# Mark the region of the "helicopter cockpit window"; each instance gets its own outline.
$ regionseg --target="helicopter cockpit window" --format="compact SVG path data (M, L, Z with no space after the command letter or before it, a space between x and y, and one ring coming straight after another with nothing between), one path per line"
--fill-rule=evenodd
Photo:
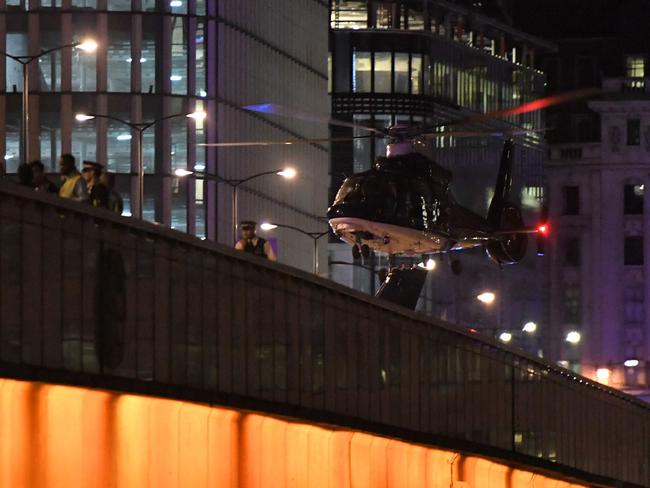
M367 176L362 183L362 191L365 205L375 213L384 216L394 214L396 199L396 190L395 186L391 181L379 176Z
M357 191L360 187L359 183L361 178L355 177L350 177L345 180L341 187L338 191L335 199L334 204L335 205L341 204L345 202L350 203L351 200L358 201L360 196Z

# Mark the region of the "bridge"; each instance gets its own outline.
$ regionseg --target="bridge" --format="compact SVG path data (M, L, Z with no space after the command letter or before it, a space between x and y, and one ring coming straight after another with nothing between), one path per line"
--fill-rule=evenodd
M621 393L486 339L280 264L265 262L154 224L128 219L0 182L0 432L0 486L181 486L438 487L489 488L595 486L650 487L650 406Z

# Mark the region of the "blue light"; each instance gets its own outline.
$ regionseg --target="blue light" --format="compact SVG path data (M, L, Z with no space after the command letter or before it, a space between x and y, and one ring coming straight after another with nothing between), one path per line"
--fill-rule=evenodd
M264 104L252 105L244 106L243 109L251 111L267 113L275 113L274 104L268 103Z

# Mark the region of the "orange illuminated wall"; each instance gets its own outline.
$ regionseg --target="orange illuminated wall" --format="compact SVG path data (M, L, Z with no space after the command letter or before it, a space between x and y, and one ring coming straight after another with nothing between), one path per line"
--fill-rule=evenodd
M567 488L579 486L529 472L517 470L492 461L348 430L321 427L242 411L171 400L31 382L0 380L0 487L156 487L257 487L364 488L368 487L503 488L529 487L538 488Z

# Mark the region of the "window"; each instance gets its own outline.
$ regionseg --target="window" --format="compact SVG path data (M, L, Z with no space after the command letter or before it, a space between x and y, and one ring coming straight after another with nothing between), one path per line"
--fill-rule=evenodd
M109 17L109 37L107 49L108 92L131 92L131 41L130 23L125 23L121 17L115 18Z
M391 93L391 52L379 52L375 53L374 74L374 93Z
M565 250L565 264L568 266L580 266L581 259L580 246L580 237L570 237L566 239Z
M640 144L640 119L628 119L627 122L627 144L628 146L632 145L637 146Z
M564 215L579 215L580 211L580 203L579 186L565 186L564 189L564 207L563 211Z
M626 286L624 292L624 322L627 324L643 324L645 319L644 306L644 297L645 293L643 284L638 285Z
M416 94L422 94L422 89L421 87L422 83L422 59L421 55L413 54L411 58L411 93Z
M368 52L354 52L353 57L353 92L359 92L366 93L371 91L371 54Z
M635 185L629 184L624 186L624 214L629 215L634 215L643 214L644 196L644 184L639 184Z
M332 3L330 24L332 29L365 29L367 26L367 13L368 7L366 1L352 0L337 0Z
M568 324L575 325L579 325L581 316L580 309L580 288L576 286L567 286L565 290L564 299L564 321Z
M624 265L644 265L643 248L643 236L626 236L624 239Z
M629 78L644 78L644 66L645 68L644 58L640 56L628 56L626 59L626 76Z
M395 53L395 82L394 93L409 93L409 53Z
M158 19L154 17L143 16L143 31L141 44L140 61L140 74L141 92L146 93L154 93L159 91L156 86L156 47L158 42L159 28L157 27ZM198 53L197 51L197 66L198 64Z
M174 16L172 21L172 25L171 68L171 73L170 77L171 83L171 90L173 94L187 94L187 41L186 28L184 24L184 18L179 16ZM185 3L183 6L177 8L186 8Z

